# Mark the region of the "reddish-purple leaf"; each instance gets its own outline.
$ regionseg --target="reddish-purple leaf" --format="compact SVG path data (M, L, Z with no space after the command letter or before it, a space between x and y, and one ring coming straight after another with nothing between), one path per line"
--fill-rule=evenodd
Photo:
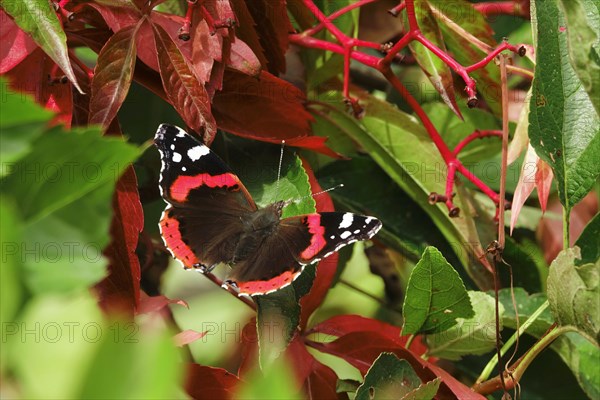
M238 377L221 368L206 366L202 366L198 364L187 364L187 373L185 385L185 389L189 396L196 400L207 399L213 400L214 399L226 400L232 398L235 392L236 386L241 382Z
M227 71L225 74L223 91L215 94L213 105L213 112L220 128L229 132L242 136L258 140L273 142L279 142L283 139L287 140L293 138L308 136L311 132L310 124L312 117L304 107L306 99L303 93L291 84L264 71L260 75L259 79L233 71ZM266 116L261 119L256 116Z
M170 299L165 296L161 295L157 296L148 296L142 292L140 298L140 304L138 310L138 314L144 314L158 311L170 304L177 304L189 308L188 304L185 301L177 299Z
M56 65L50 57L46 55L42 49L37 48L28 55L24 60L9 71L7 75L10 79L9 87L13 90L26 93L34 96L36 102L48 109L54 111L56 115L52 122L64 124L70 128L73 105L71 90L71 85L67 84L50 82L48 76L56 77L57 71Z
M211 113L210 99L204 87L198 80L196 76L171 38L160 25L153 25L157 49L160 72L164 88L169 100L181 116L188 127L200 134L204 143L210 144L216 132L216 124Z
M100 304L105 311L113 313L123 313L130 316L134 315L140 304L140 263L135 251L137 246L139 234L143 228L144 223L142 206L139 198L136 175L133 168L129 166L117 183L113 201L114 213L110 229L111 241L103 253L109 258L108 276L95 286L99 296Z
M37 48L36 44L24 31L20 29L8 15L0 8L0 42L4 44L0 48L0 74L6 73L26 58L31 52Z
M261 71L261 64L256 56L249 46L240 39L236 39L231 46L230 57L227 66L244 74L252 76L258 76Z
M269 71L274 74L278 74L286 70L285 56L289 43L288 34L294 30L287 15L286 0L253 0L250 7L247 8L250 13L255 24L254 28L258 34L259 39L261 46L264 50L263 55L267 60L267 66ZM237 12L240 8L237 4L235 8ZM254 46L252 50L259 51ZM247 24L250 19L246 19Z
M374 332L354 332L343 336L333 342L325 343L312 343L311 346L319 350L342 358L358 369L364 376L377 357L383 352L392 352L400 358L409 362L424 383L439 377L443 380L437 395L437 399L468 399L479 400L486 399L458 381L442 369L429 362L422 359L417 355L385 336Z
M128 92L131 83L136 57L135 37L139 25L126 27L114 34L105 45L100 52L92 81L89 123L101 125L107 127L116 115Z
M539 158L538 157L536 175L535 179L538 197L542 211L546 211L548 200L551 190L553 178L553 172L551 167L546 162Z
M175 335L174 339L176 346L181 347L186 345L192 343L197 340L200 339L206 335L208 331L203 332L199 332L189 329L191 330L185 330Z
M267 58L265 57L263 47L261 46L259 37L256 28L256 24L248 8L248 6L245 0L231 0L231 5L233 6L238 22L236 29L236 34L237 38L242 39L251 49L258 59L262 67L267 67Z

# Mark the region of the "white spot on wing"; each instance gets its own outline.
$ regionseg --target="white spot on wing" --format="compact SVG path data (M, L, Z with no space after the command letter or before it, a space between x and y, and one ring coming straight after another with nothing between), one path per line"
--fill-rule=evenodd
M180 162L182 158L181 154L174 152L172 156L172 161L176 163Z
M210 152L209 151L208 147L204 146L195 146L188 150L187 154L189 158L193 161L195 161L199 159L203 156L208 154Z
M369 224L373 219L372 217L367 217L365 220L365 224Z
M351 236L352 233L349 231L345 231L340 235L340 238L345 239L346 239Z
M339 228L347 228L352 225L353 219L353 214L351 213L345 213L342 218L342 220L339 226Z
M331 239L335 239L335 235L331 235L330 238Z

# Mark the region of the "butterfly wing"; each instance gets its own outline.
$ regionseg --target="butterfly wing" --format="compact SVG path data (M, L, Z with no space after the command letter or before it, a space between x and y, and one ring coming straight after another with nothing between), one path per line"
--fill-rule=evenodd
M288 285L299 276L305 266L323 259L346 245L357 241L370 239L382 226L380 221L373 217L361 216L350 213L326 212L291 217L281 220L276 232L265 240L252 257L235 265L229 279L237 285L241 294L254 295L266 294L282 288Z
M190 268L202 266L208 267L219 262L227 262L232 259L235 246L243 230L240 216L257 210L254 201L240 180L220 158L206 146L175 125L161 124L157 131L154 142L160 153L162 165L159 185L162 197L169 204L162 215L159 225L164 242L175 258L182 262L185 268Z

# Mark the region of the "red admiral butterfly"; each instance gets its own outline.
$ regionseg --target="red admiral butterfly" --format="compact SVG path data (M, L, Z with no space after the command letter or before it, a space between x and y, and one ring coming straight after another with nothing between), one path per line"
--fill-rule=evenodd
M308 214L281 219L282 210L289 202L279 201L259 210L249 193L239 179L225 163L205 145L176 126L161 124L153 140L161 155L162 166L159 184L162 197L168 204L162 215L159 225L164 242L174 258L180 261L186 269L197 269L201 272L209 272L217 263L227 263L233 267L226 283L238 289L241 295L258 295L271 293L288 285L299 276L305 266L318 261L350 243L371 238L383 226L378 219L349 213L332 212Z

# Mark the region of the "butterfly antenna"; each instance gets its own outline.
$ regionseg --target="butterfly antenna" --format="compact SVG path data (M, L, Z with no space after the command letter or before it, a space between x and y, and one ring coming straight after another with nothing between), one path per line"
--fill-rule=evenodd
M282 165L282 161L284 152L285 140L282 140L281 143L280 155L277 175L276 188L276 198L278 198L279 194L279 184L281 173Z
M339 184L335 186L319 192L301 197L294 200L291 200L287 203L289 204L293 203L297 203L307 198L311 197L315 197L319 195L323 194L344 186L344 184Z

